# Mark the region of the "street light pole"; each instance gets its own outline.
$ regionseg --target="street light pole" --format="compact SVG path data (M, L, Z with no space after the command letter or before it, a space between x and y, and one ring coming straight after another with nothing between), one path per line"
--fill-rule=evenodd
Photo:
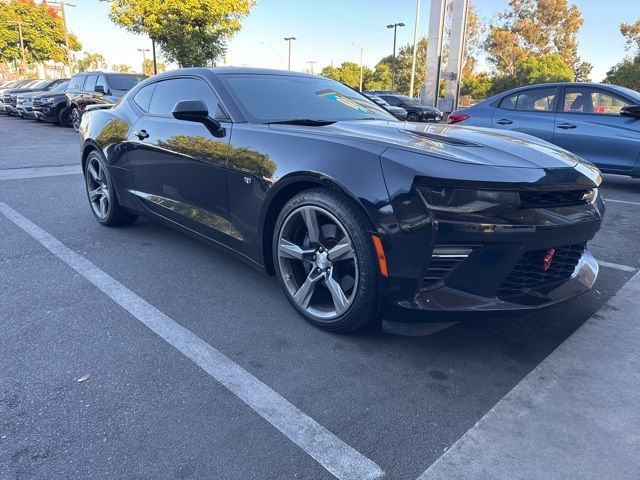
M296 37L290 36L292 37L285 37L284 40L287 41L288 41L288 70L291 70L291 47L292 41L297 40Z
M393 24L388 25L385 27L389 29L393 28L394 32L393 46L392 69L392 84L391 88L394 89L396 73L396 45L397 31L397 27L403 27L406 25L402 22L398 22Z
M65 44L67 56L67 60L69 65L69 73L72 74L72 64L71 53L69 47L69 37L66 19L65 6L76 7L77 5L59 0L60 1L48 2L48 5L57 5L60 10L64 28L65 34Z
M315 61L307 61L306 63L310 64L310 73L313 74L314 74L314 64L318 62Z
M26 73L26 54L24 45L22 28L23 22L18 20L19 21L12 22L10 23L14 23L18 26L19 39L21 51L22 60L20 70L22 71L22 75Z
M152 45L153 65L153 71L154 75L157 75L157 68L156 49L155 40L152 39Z
M137 50L141 52L142 52L143 59L142 68L142 73L144 76L145 72L146 54L146 52L149 52L149 49L138 48Z

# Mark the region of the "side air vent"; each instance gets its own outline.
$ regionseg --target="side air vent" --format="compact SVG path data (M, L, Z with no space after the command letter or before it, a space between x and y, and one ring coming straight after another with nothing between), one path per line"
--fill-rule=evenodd
M431 256L420 288L420 292L431 290L442 285L445 279L465 261L466 261L473 251L473 247L457 246L438 246L434 248Z
M475 143L462 140L451 137L427 132L405 129L401 129L400 132L431 141L455 146L468 147L482 147L482 145Z

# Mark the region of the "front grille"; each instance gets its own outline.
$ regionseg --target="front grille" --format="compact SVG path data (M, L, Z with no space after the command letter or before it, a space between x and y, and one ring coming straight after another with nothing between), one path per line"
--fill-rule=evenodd
M520 197L522 208L549 208L569 206L582 205L587 203L590 191L585 188L580 190L541 191L524 191L520 192Z
M549 268L544 270L545 257L550 249L544 249L526 252L503 283L498 292L498 297L510 296L524 293L529 290L538 291L559 285L570 279L586 247L585 243L553 248L555 252Z

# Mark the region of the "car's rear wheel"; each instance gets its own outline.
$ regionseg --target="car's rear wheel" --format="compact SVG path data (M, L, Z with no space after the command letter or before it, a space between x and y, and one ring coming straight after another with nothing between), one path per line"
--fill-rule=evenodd
M113 226L127 224L136 220L137 216L123 209L118 203L115 190L114 185L107 169L104 159L100 153L94 150L90 152L86 161L84 175L87 194L92 212L96 218L102 225L109 226Z
M412 122L419 122L419 116L415 113L409 113L407 116L407 121Z
M323 189L313 189L301 193L292 198L281 211L274 230L273 255L276 273L287 298L296 310L309 322L321 328L332 331L352 331L377 320L378 276L375 251L361 214L353 203L339 194Z
M71 124L73 128L75 131L79 131L81 120L81 113L79 109L79 108L75 106L71 108L70 116Z
M69 107L65 107L59 109L57 117L59 125L63 126L64 127L71 127L72 125L71 114Z

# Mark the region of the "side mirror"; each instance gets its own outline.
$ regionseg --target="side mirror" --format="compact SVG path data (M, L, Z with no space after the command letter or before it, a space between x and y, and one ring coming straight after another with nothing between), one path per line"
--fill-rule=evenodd
M184 100L176 103L172 111L173 117L180 120L202 123L214 136L220 137L224 135L224 130L221 124L217 121L209 116L208 108L202 100Z
M105 90L103 85L95 85L94 90L95 92L105 94Z
M625 116L627 116L635 118L640 118L640 106L626 106L628 107L623 107L620 111L620 115Z

